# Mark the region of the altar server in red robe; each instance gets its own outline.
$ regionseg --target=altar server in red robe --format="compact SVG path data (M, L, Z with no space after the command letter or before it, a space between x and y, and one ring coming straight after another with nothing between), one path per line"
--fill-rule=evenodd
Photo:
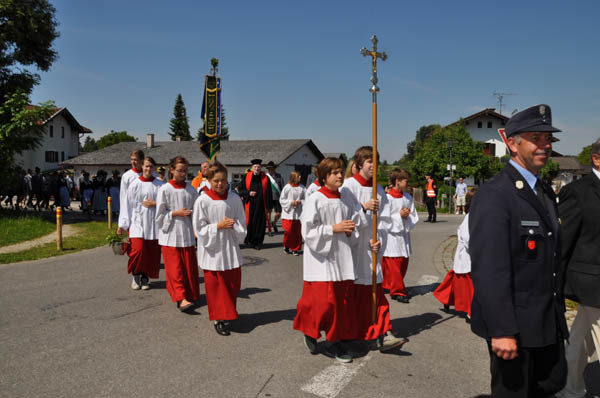
M297 312L293 327L304 334L304 343L312 355L318 353L317 340L323 330L326 334L326 340L331 343L327 349L327 353L342 362L351 362L351 358L340 341L354 338L356 319L353 304L355 271L353 263L352 247L358 240L360 234L369 233L365 229L367 222L359 203L351 193L338 191L343 183L343 162L336 158L326 158L318 165L318 174L322 187L305 201L301 216L302 234L305 240L305 246L303 260L303 276L304 282L302 295L297 304Z
M349 192L361 203L362 209L366 216L368 224L367 232L360 235L358 243L353 249L353 260L355 268L356 278L354 282L355 288L355 309L358 320L356 337L372 342L381 351L389 350L402 344L407 340L394 336L389 311L389 304L384 294L382 285L383 278L381 268L381 241L385 242L387 230L392 226L390 208L385 191L377 184L377 200L372 199L373 159L373 151L371 146L362 146L355 151L354 160L359 172L344 182L341 192ZM371 325L372 315L372 250L377 252L376 322ZM372 238L372 215L373 211L377 212L377 229L379 240L375 242Z
M467 214L460 225L457 231L458 241L453 264L453 270L449 271L445 278L433 294L444 306L447 311L452 304L457 312L465 312L470 319L471 311L471 307L474 291L473 283L470 275L471 269L471 261L469 251L469 234L468 221L469 215Z
M158 231L156 225L156 202L158 191L163 184L152 175L156 164L153 158L147 157L143 160L142 175L129 184L125 206L120 211L126 217L119 217L119 227L117 233L122 234L129 229L130 251L129 249L128 272L133 275L131 286L133 290L150 290L150 278L156 279L159 275L161 254L158 242Z
M144 152L139 149L130 152L130 157L131 169L122 174L120 185L119 194L119 204L121 209L126 206L128 187L133 181L137 180L142 173L142 166L144 158ZM119 217L119 224L127 222L123 220L128 217L124 212L120 212ZM116 198L112 198L113 201L118 199Z
M283 244L285 253L295 255L299 255L302 249L302 239L300 218L302 211L302 204L305 199L305 188L300 182L301 175L293 170L290 174L289 182L282 190L279 201L282 208L282 227L284 230Z
M412 196L407 192L409 176L408 172L396 167L390 174L390 182L393 188L388 192L387 196L390 206L390 212L392 224L388 230L385 250L383 254L382 263L383 280L382 287L388 290L391 298L399 302L408 303L409 297L406 290L404 281L411 253L410 230L418 223L418 214L415 208Z
M157 198L157 209L156 220L159 231L159 243L162 247L162 251L165 267L167 289L173 302L177 303L178 308L183 312L193 311L195 300L199 300L199 279L197 259L195 249L195 240L192 222L192 209L198 194L191 184L187 184L185 180L187 174L188 162L183 156L177 156L171 160L169 167L173 177L169 182L163 185L159 190Z
M246 234L246 224L244 207L238 195L232 191L228 191L227 168L220 163L216 162L209 166L204 175L210 183L210 189L205 190L196 201L194 205L193 218L194 231L198 240L197 254L199 266L203 269L209 318L213 322L217 333L224 336L230 335L230 329L229 322L238 318L236 303L241 285L241 266L243 262L240 246Z

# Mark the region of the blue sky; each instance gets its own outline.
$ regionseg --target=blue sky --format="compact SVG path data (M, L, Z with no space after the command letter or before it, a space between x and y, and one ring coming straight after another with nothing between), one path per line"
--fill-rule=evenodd
M375 33L390 58L379 66L379 140L381 156L389 161L401 158L419 126L436 123L447 124L487 107L498 107L493 91L519 93L505 98L504 114L542 102L552 106L554 124L564 131L554 149L566 154L575 154L600 136L600 30L596 22L600 9L599 1L343 1L157 1L151 0L103 1L50 0L56 8L61 36L53 44L60 56L32 94L33 103L53 99L58 106L66 106L82 124L92 129L96 139L112 130L125 130L142 140L146 133L155 132L158 140L166 140L176 95L183 94L193 136L201 125L200 114L204 74L209 73L211 57L219 57L227 122L232 139L311 138L323 152L352 152L360 145L371 145L370 62L358 53L362 46L370 47L369 37Z

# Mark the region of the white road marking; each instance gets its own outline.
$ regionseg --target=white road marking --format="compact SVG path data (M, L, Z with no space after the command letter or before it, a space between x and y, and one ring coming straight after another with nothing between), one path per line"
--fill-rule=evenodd
M355 361L350 364L345 364L337 363L326 368L313 377L309 382L301 387L302 391L324 398L335 398L352 379L359 369L364 366L367 361L372 357L370 353L359 361Z

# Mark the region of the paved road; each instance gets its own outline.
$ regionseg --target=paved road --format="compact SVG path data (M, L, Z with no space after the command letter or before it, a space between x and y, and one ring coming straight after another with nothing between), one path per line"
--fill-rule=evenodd
M208 319L206 305L199 308L195 316L178 313L166 292L164 279L155 282L151 291L131 291L126 270L126 257L114 256L107 247L40 261L0 266L0 386L0 396L95 397L203 397L227 395L233 397L354 397L369 396L392 397L474 397L488 392L488 357L484 342L473 335L462 317L441 312L439 302L429 293L443 277L442 264L436 250L455 231L462 217L441 216L437 224L420 223L413 232L414 254L410 261L407 282L415 296L409 305L391 302L391 313L395 331L411 340L403 348L389 353L361 352L352 364L340 364L324 355L310 355L302 343L301 334L291 329L302 284L302 258L284 255L280 235L268 239L263 251L243 250L247 265L243 268L242 287L238 307L241 316L234 326L235 333L228 337L217 335Z

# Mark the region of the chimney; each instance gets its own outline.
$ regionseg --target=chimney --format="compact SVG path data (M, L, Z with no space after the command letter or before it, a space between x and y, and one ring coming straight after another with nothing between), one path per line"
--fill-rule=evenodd
M147 133L146 142L146 148L149 149L153 148L154 144L154 134L152 133L148 134Z
M176 136L176 141L179 142L181 141L181 137L180 136Z

